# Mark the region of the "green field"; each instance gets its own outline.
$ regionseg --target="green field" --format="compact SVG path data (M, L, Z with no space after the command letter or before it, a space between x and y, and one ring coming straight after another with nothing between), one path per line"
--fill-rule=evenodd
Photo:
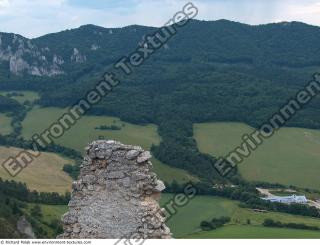
M238 206L238 202L218 197L208 196L198 196L193 199L185 206L181 208L177 208L177 211L167 223L173 233L175 238L183 238L187 237L192 238L197 238L198 234L194 234L200 231L199 225L202 220L210 220L213 218L218 218L222 216L228 216L232 218L230 223L239 229L247 224L247 220L250 219L251 225L245 227L250 227L244 237L250 238L253 234L249 231L253 227L259 227L260 230L265 229L262 225L265 219L269 218L286 223L303 223L308 225L312 225L320 227L320 219L299 216L274 212L260 213L255 212L249 209L241 208ZM162 206L172 198L172 194L162 194L161 203ZM229 234L227 231L222 238L227 238L233 234L231 229ZM277 238L276 234L270 231L271 233L265 235L272 237ZM280 234L283 230L279 230ZM291 230L291 234L295 234ZM320 236L320 232L318 232L319 238Z
M39 99L39 97L38 93L30 91L0 91L0 95L5 96L9 93L15 92L24 95L22 96L12 96L11 98L16 100L17 101L22 104L27 101L32 102L33 102L38 99Z
M49 223L52 221L57 219L60 220L63 214L65 214L68 210L68 206L66 205L50 205L40 204L43 216L43 221L47 223ZM32 207L32 205L28 205L28 209L29 211Z
M272 137L268 139L255 151L239 165L241 175L248 180L257 180L296 186L320 189L319 173L320 169L320 130L314 130L299 128L282 128ZM241 123L203 123L194 125L194 136L197 142L200 151L217 156L224 156L229 152L241 144L241 138L243 134L252 132L253 128Z
M320 238L320 232L291 229L266 228L262 226L264 219L271 218L286 223L303 223L309 225L320 226L320 219L311 218L286 214L270 212L266 213L257 213L248 209L238 207L238 202L218 197L208 196L197 196L193 199L185 206L175 208L176 212L167 223L175 238ZM220 217L227 216L231 217L231 222L223 228L214 231L206 232L201 232L199 226L201 221ZM60 219L63 214L69 209L64 205L41 205L43 216L43 220L48 223L55 219ZM160 203L163 208L173 198L173 194L162 194ZM250 219L252 225L246 225L248 219ZM33 206L30 204L27 211Z
M34 190L45 192L57 192L63 194L67 191L71 191L71 185L72 181L71 177L66 174L62 169L64 164L68 163L72 163L74 161L63 158L56 154L52 153L42 153L39 157L35 159L32 163L22 170L17 176L13 177L9 175L3 167L0 168L0 178L7 179L26 183L29 189ZM22 149L12 147L8 148L4 147L0 147L0 162L2 163L9 157L15 156L20 153Z
M33 102L38 99L39 99L39 97L38 93L30 91L0 91L0 95L5 96L7 96L8 93L16 92L17 93L22 94L22 96L12 96L11 98L17 101L22 104L27 101L32 102ZM2 113L0 113L0 135L7 135L11 133L12 132L12 128L10 124L11 122L11 118Z
M43 205L42 203L41 207L43 215L44 220L48 222L49 222L57 218L57 216L59 220L60 218L60 217L68 211L68 206L64 205Z
M10 124L11 122L11 118L2 113L0 113L0 135L7 135L11 133L12 132L12 128Z
M156 125L151 124L143 126L126 123L115 117L99 116L83 116L75 125L60 138L55 141L55 143L83 152L85 146L89 143L100 138L117 140L125 144L139 145L145 149L150 149L152 144L159 144L161 139L158 134ZM29 140L34 133L40 133L48 127L60 117L65 111L64 109L54 108L35 108L30 112L28 113L26 118L21 125L23 126L22 135ZM196 179L183 170L170 167L153 158L154 169L161 179L170 183L174 178L179 182L184 182ZM95 128L102 125L116 125L122 128L120 130L96 130Z
M52 239L56 238L56 233L52 227L50 227L50 224L55 221L60 221L63 214L67 212L68 208L66 205L48 205L40 204L41 209L42 217L33 217L36 221L37 225L44 231L48 234L45 235L46 238ZM31 213L31 209L37 204L29 203L25 206L27 207L23 209L24 213L25 213L32 217Z
M281 228L282 229L276 228L269 228L260 226L244 225L228 225L224 227L217 230L205 232L201 232L195 233L186 237L186 238L203 239L263 239L311 239L320 238L320 232L316 231L302 230L291 229Z

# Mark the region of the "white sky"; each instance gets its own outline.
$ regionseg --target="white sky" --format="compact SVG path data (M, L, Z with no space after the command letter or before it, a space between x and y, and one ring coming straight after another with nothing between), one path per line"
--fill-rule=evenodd
M0 32L12 32L20 34L27 37L37 37L45 34L78 27L85 24L93 24L105 27L119 27L134 24L138 24L150 26L160 26L173 16L175 12L179 11L185 3L190 2L185 0L0 0ZM273 22L288 21L299 21L320 26L320 0L194 0L193 3L198 7L199 11L197 19L204 20L210 20L225 19L237 21L250 24L261 24Z

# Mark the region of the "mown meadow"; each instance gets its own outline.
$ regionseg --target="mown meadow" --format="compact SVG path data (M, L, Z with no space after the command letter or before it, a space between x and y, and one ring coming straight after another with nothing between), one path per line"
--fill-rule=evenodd
M288 185L292 185L304 188L309 188L320 189L319 175L320 167L320 130L316 130L301 128L283 128L278 131L271 138L267 139L247 158L239 165L240 174L247 180L263 181ZM227 122L223 123L208 123L194 124L194 136L200 151L217 156L224 156L237 147L241 145L243 135L251 133L255 130L244 123L232 123Z

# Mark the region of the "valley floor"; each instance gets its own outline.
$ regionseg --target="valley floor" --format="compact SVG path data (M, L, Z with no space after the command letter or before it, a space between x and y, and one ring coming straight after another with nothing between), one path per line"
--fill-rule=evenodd
M238 206L239 202L218 197L208 196L197 196L185 206L178 208L176 213L167 223L175 238L320 238L320 232L277 228L267 228L262 226L263 221L268 218L286 223L301 223L320 227L320 219L299 216L273 212L259 213ZM260 180L304 187L320 188L318 173L320 169L320 154L318 150L320 143L320 131L316 130L288 128L284 128L279 134L267 142L239 167L242 175L249 180ZM159 144L161 139L157 132L157 125L136 125L124 122L115 117L99 116L84 116L76 125L55 143L83 152L84 147L90 142L100 138L117 140L127 144L141 145L144 149L150 149L152 144ZM56 154L50 153L44 153L13 180L25 182L30 189L63 193L70 189L72 180L62 169L63 165L67 163L72 163L72 160L63 158ZM239 144L244 133L251 132L252 128L244 124L236 123L206 123L194 125L194 136L201 151L210 154L222 156ZM28 140L35 133L40 133L61 116L65 110L58 108L42 108L34 107L27 115L22 124L22 136ZM187 172L164 164L156 159L152 159L155 171L162 180L170 182L174 179L181 183L192 180L197 181L198 179ZM41 205L44 223L60 218L67 211L67 206L55 205ZM231 223L220 229L206 232L200 230L201 221L218 218L222 216L231 216ZM0 134L11 133L10 118L4 115L0 115ZM0 160L4 161L7 157L17 154L21 149L0 147ZM172 199L173 194L162 194L161 205L164 206ZM96 128L104 125L117 125L120 130L100 130ZM3 179L13 179L1 168L0 175ZM37 96L31 93L25 95L31 100L35 100ZM18 98L22 104L27 99L21 97ZM32 204L28 204L26 212L30 211Z
M83 116L70 130L66 131L64 135L55 141L56 144L60 144L66 147L71 148L80 152L83 152L85 147L94 140L101 139L110 139L119 141L125 144L137 145L149 150L152 144L156 145L160 143L161 139L157 132L157 126L152 124L142 126L129 123L120 120L119 118L106 116ZM66 109L52 108L35 108L27 114L27 116L23 122L22 136L27 139L30 139L34 133L40 133L46 129L62 115L65 113ZM159 176L161 180L171 183L173 179L177 180L180 183L184 183L190 181L190 180L197 181L197 178L191 175L187 171L180 169L171 167L153 158L152 162L154 166L154 170ZM96 128L103 125L116 125L120 130L101 130Z
M280 228L268 228L261 225L265 219L270 218L278 221L285 222L301 223L320 227L320 219L305 217L294 215L271 212L265 213L257 213L249 209L241 208L238 206L238 202L218 197L208 196L197 196L185 206L175 208L176 212L167 223L170 228L174 238L208 238L212 239L219 238L320 238L320 231L314 231ZM59 205L41 205L43 216L43 221L47 223L55 219L59 219L67 210L67 206ZM222 216L227 216L231 217L231 222L223 227L212 231L200 231L200 222L204 220L210 220ZM161 201L161 206L165 207L168 202L173 198L173 194L162 194ZM247 225L248 218L252 224ZM28 210L33 206L30 203Z
M54 141L56 144L60 144L80 152L83 152L88 143L98 139L111 139L119 141L125 144L141 145L144 149L150 149L152 143L156 145L160 143L161 139L157 132L157 126L152 124L148 125L136 125L121 121L120 118L104 116L83 116L77 123L60 138ZM43 108L35 107L27 113L26 117L22 123L22 136L26 139L30 139L34 133L40 134L61 116L65 113L66 109L58 108ZM169 166L154 158L152 160L155 171L161 180L171 183L174 179L179 183L184 183L190 181L198 181L197 177L191 175L187 171ZM68 163L72 161L61 161L48 169L57 168L57 172L53 172L52 178L57 178L50 182L54 183L49 188L47 184L42 185L41 176L36 182L40 185L34 185L33 182L29 184L29 171L16 180L26 182L29 188L41 191L56 191L61 192L62 190L54 190L56 182L60 181L61 173L63 164ZM26 91L0 91L0 95L6 96L9 94L15 94L12 98L22 104L28 101L32 103L40 97L36 92ZM12 132L11 122L12 118L4 114L0 114L0 134L6 135ZM96 129L103 125L115 125L119 127L119 130L104 130ZM2 169L0 175L4 179L10 179ZM70 190L71 180L68 180L66 189ZM6 155L1 155L0 151L0 160L3 160ZM62 185L67 182L61 182ZM35 174L39 173L38 169Z

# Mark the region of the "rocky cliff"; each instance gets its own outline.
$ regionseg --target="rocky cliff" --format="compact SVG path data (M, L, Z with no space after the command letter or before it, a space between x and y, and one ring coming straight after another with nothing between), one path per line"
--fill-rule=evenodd
M57 238L97 238L101 239L136 238L171 238L170 229L165 224L164 212L160 209L158 202L161 192L165 187L162 181L158 180L156 175L152 170L152 163L148 160L152 157L148 151L144 151L141 147L126 145L113 141L104 141L100 140L92 143L86 148L86 153L78 180L73 183L72 197L69 203L69 210L63 217L64 233Z
M65 52L65 56L70 57L67 61L60 55L52 51L49 47L37 45L34 41L15 34L0 33L0 64L7 64L5 67L9 68L10 73L16 75L25 75L25 74L37 76L55 76L65 74L64 67L66 65L72 65L86 62L86 56L81 53L78 49L69 47Z
M29 39L27 39L19 35L14 34L10 34L0 33L0 64L4 62L8 62L8 67L11 73L15 75L19 75L28 74L38 76L52 76L64 74L61 66L64 62L62 57L56 55L51 53L48 47L43 48L36 45Z

